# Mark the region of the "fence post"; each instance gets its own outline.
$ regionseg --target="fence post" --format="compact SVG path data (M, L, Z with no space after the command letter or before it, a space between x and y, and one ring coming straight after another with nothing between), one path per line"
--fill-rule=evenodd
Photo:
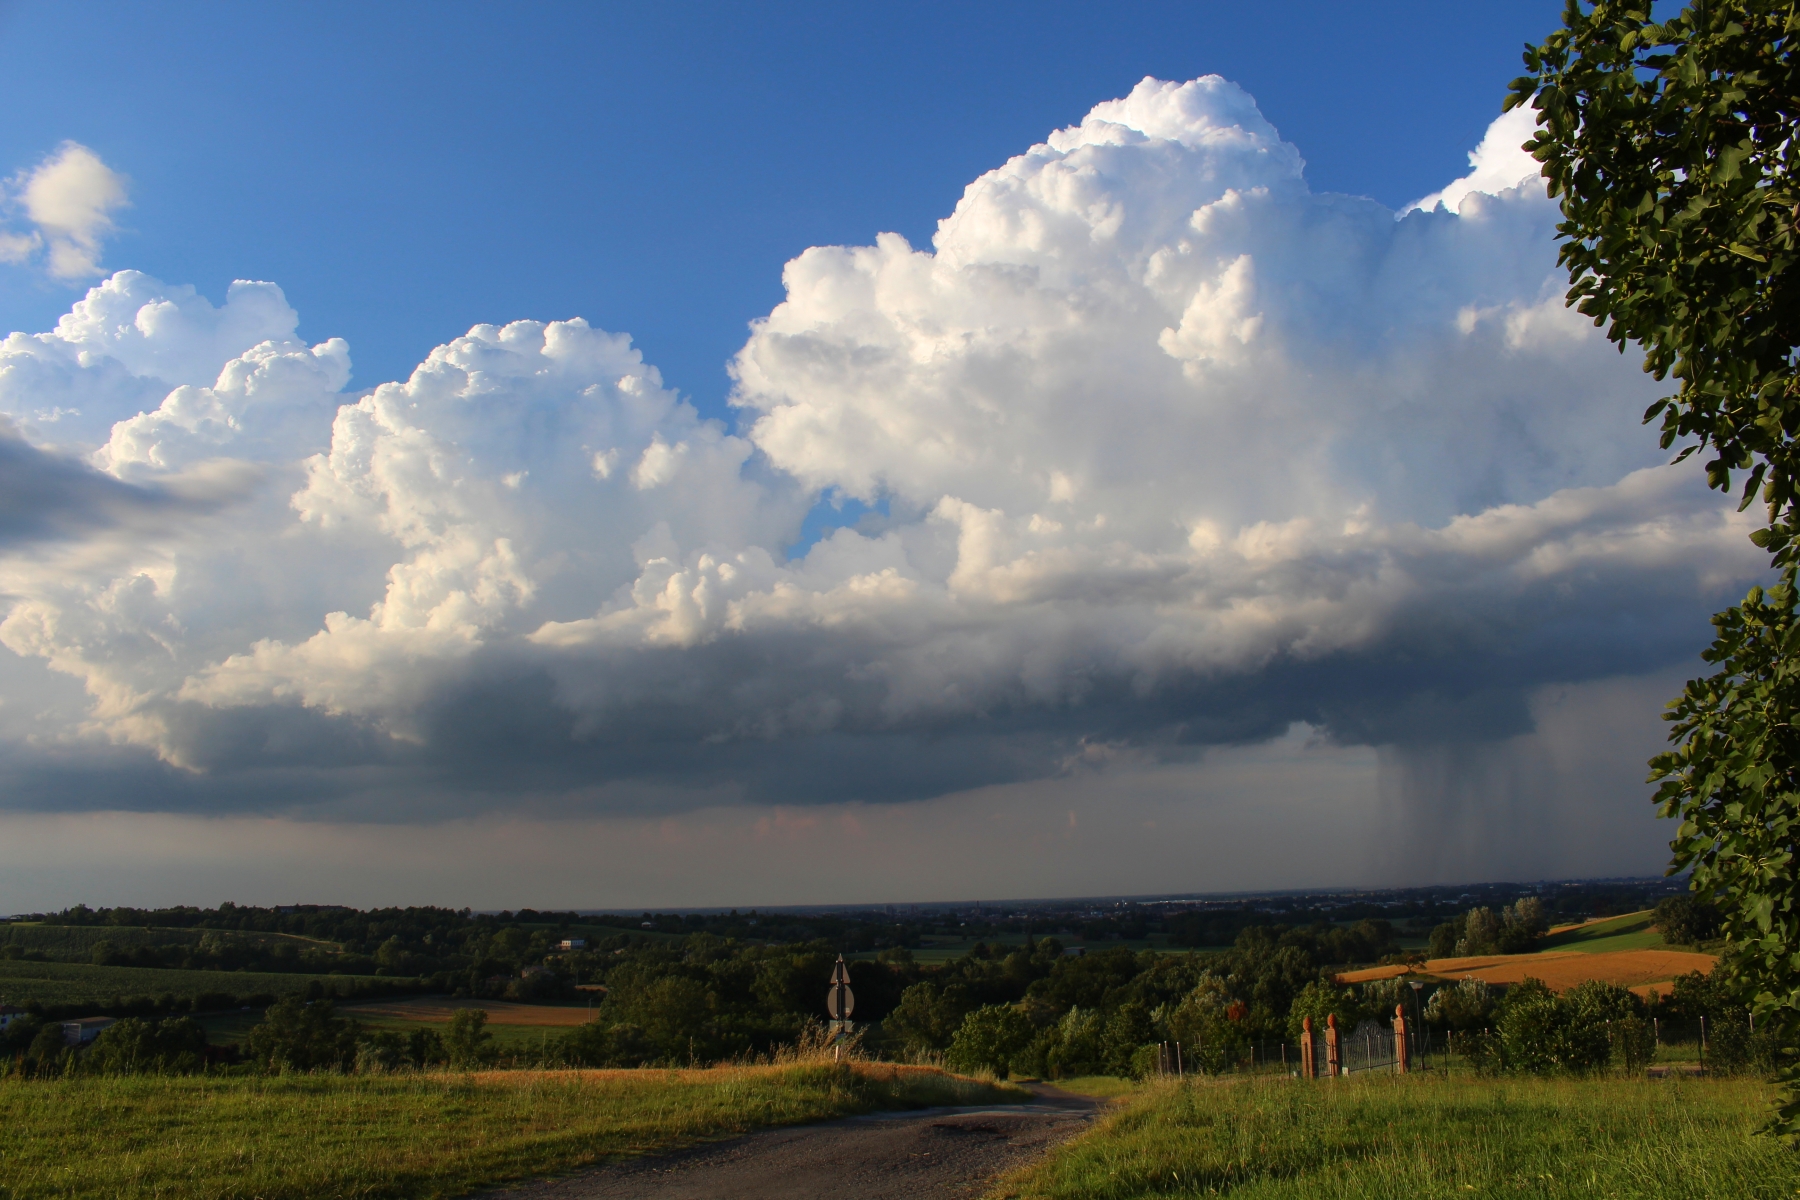
M1407 1024L1404 1015L1403 1005L1397 1004L1395 1009L1394 1030L1396 1066L1396 1073L1401 1074L1409 1073L1409 1052Z
M1336 1025L1335 1014L1329 1014L1327 1018L1326 1041L1327 1069L1329 1075L1335 1079L1343 1073L1339 1031Z
M1317 1079L1313 1029L1311 1017L1304 1017L1302 1024L1303 1035L1300 1050L1301 1057L1300 1072L1302 1078Z

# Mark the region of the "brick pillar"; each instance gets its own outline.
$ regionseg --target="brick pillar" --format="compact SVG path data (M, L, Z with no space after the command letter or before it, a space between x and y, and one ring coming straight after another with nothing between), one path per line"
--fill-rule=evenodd
M1334 1014L1327 1016L1326 1043L1327 1073L1334 1078L1343 1074L1339 1037Z
M1404 1006L1397 1004L1393 1026L1395 1040L1396 1072L1403 1074L1409 1072L1409 1049L1406 1020L1404 1014Z
M1302 1078L1313 1079L1317 1078L1317 1067L1314 1048L1312 1019L1306 1016L1303 1020L1302 1031L1300 1073Z

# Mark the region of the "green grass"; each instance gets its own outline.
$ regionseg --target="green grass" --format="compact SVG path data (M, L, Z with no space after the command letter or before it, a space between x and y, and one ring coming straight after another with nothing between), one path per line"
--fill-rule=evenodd
M1049 1081L1051 1086L1074 1094L1104 1099L1114 1099L1132 1094L1142 1085L1135 1081L1114 1076L1101 1075L1072 1077Z
M328 988L344 986L367 977L225 971L193 971L155 968L105 967L90 964L0 960L0 1001L18 1006L34 1000L46 1005L105 1005L120 997L194 996L203 993L228 993L239 996L260 993L277 995L303 991L315 979Z
M1651 913L1644 911L1593 923L1546 938L1540 949L1598 953L1614 951L1665 948L1661 932L1651 927Z
M143 1077L57 1081L0 1080L0 1196L7 1200L146 1200L178 1196L195 1200L307 1200L445 1197L502 1182L564 1171L612 1157L659 1151L689 1142L886 1108L1019 1101L1017 1090L919 1068L815 1063L683 1071L431 1073L383 1076Z
M1421 1197L1631 1198L1638 1200L1727 1200L1794 1195L1800 1180L1800 1157L1773 1139L1756 1136L1771 1096L1769 1085L1747 1080L1483 1080L1465 1076L1418 1075L1325 1081L1272 1080L1152 1085L1092 1133L1053 1152L1046 1161L1003 1180L993 1196L1095 1200L1228 1194L1238 1200L1295 1200L1323 1196L1368 1200L1414 1200Z

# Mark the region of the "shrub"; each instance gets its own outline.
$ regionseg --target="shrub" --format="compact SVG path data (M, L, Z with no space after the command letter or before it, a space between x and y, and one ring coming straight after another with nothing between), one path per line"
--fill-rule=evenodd
M1539 980L1526 979L1507 994L1497 1031L1502 1059L1506 1069L1538 1074L1564 1071L1579 1073L1607 1066L1612 1054L1612 1039L1607 1024L1612 997L1604 992L1583 993L1583 989L1608 989L1610 985L1585 984L1560 998ZM1626 996L1631 993L1614 988Z

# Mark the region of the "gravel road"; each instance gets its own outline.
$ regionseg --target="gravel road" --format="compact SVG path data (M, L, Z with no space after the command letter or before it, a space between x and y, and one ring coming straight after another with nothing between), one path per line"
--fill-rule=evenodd
M868 1115L820 1124L771 1130L667 1155L609 1164L571 1176L482 1193L486 1200L843 1200L936 1200L976 1196L999 1174L1032 1161L1051 1147L1086 1130L1101 1107L1097 1101L1038 1086L1033 1104Z

